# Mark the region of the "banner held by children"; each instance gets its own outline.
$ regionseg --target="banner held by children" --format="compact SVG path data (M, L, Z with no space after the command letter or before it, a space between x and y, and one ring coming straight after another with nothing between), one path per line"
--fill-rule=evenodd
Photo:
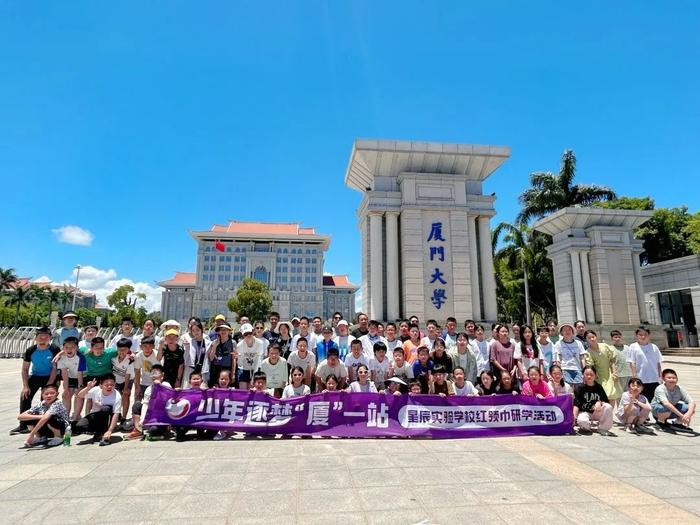
M263 393L219 389L175 391L161 385L154 385L144 425L171 425L231 432L236 431L264 434L308 435L348 437L414 437L455 438L530 435L561 435L573 432L573 398L567 395L541 400L533 397L506 395L479 397L421 395L417 396L364 393L331 392L281 400Z

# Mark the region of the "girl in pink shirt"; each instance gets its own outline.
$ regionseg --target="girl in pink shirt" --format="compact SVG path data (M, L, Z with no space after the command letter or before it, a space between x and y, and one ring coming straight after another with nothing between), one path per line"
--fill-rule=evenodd
M534 396L539 399L552 398L554 396L548 384L542 380L540 369L536 366L530 366L527 371L528 379L523 383L521 391L522 395L530 396Z

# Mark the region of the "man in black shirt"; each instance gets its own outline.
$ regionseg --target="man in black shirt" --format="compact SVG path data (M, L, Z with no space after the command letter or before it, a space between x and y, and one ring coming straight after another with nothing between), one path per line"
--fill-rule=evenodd
M359 313L357 318L359 326L351 332L351 335L357 339L366 334L370 332L368 326L369 320L368 316L364 313Z
M273 311L269 315L270 328L263 333L263 337L268 340L270 344L277 342L279 338L279 334L277 331L277 327L280 318L279 313Z

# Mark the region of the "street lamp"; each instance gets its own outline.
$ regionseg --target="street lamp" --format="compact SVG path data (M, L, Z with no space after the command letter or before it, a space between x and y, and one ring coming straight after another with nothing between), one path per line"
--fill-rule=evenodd
M72 309L74 311L75 311L76 299L77 298L78 286L79 278L81 267L82 269L81 265L76 265L75 268L77 270L76 275L75 285L73 294Z

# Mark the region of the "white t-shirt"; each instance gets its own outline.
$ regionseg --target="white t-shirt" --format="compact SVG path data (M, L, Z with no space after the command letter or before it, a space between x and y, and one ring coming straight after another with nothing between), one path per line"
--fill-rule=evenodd
M403 348L403 342L399 339L398 338L391 341L386 340L387 348L388 348L387 355L391 355L394 349L398 347L399 348Z
M288 364L292 367L298 366L302 368L305 372L309 367L313 370L316 365L316 358L314 353L307 350L305 358L300 357L298 350L294 350L289 356L288 360Z
M582 343L579 340L575 339L571 342L566 342L561 338L554 346L553 356L554 362L558 361L563 370L576 370L581 371L581 356L586 353Z
M141 371L140 382L141 385L152 385L151 371L152 365L161 363L157 358L157 353L154 349L150 355L151 356L146 356L141 350L136 356L133 365L134 371L139 370Z
M346 365L340 361L334 366L330 366L326 360L321 361L316 371L316 374L324 383L329 375L333 374L339 379L343 378L347 378L348 374Z
M86 396L86 400L92 400L91 413L99 412L102 408L102 407L111 406L113 413L119 413L121 410L121 394L115 389L108 395L104 395L100 386L96 386L89 390Z
M369 381L363 386L357 381L355 381L350 384L350 392L364 392L377 393L377 389L374 383Z
M658 347L654 343L649 343L643 346L636 342L631 344L629 348L631 360L635 365L637 377L644 383L659 383L659 367L663 359Z
M302 383L298 389L291 384L287 385L283 390L282 399L286 399L310 394L310 387Z
M141 422L145 418L152 392L152 384L147 387L144 393L142 401L142 405ZM170 384L163 380L160 384L165 387L172 388Z
M129 360L128 356L120 361L118 356L113 358L112 359L112 370L114 375L116 379L116 383L120 384L124 383L126 378L126 374L130 375L129 376L130 380L133 380L134 376L134 367L133 363Z
M141 347L141 342L144 337L147 337L143 334L133 337L131 351L135 354L141 350L140 345ZM153 335L155 340L154 347L154 351L158 348L159 342L161 338L159 336ZM184 342L184 336L182 336L180 341ZM184 347L184 343L180 345ZM184 334L187 335L189 334Z
M385 356L384 360L380 362L375 358L370 359L369 366L370 372L374 372L375 376L374 383L377 389L384 389L385 380L387 379L388 370L390 366L390 360Z
M263 343L260 339L253 337L253 346L248 346L245 339L241 339L238 343L236 347L238 354L237 367L240 369L250 371L252 372L258 369L263 358Z
M392 361L393 375L407 382L408 379L412 379L414 378L412 365L404 361L403 367L397 367L396 363Z
M374 343L381 342L388 346L385 338L381 336L377 335L372 338L369 334L365 334L358 339L362 342L363 352L371 359L374 355Z
M523 353L523 343L520 342L516 344L514 352L514 359L520 359L526 372L532 365L539 369L542 361L541 357L529 357L528 358L529 352L527 348ZM532 351L534 356L534 351L531 346L529 351Z
M421 346L426 346L432 353L434 343L437 339L437 336L436 338L432 340L427 336L426 336L421 339Z
M480 341L473 339L469 344L470 349L475 358L477 367L477 375L486 370L490 370L489 353L489 345L486 340Z
M445 342L446 349L449 353L450 350L455 350L456 352L457 342L457 338L458 334L456 333L453 335L448 334L450 333L445 333L444 337L443 338Z
M269 358L264 359L260 367L267 377L267 386L272 389L280 388L284 388L287 382L288 375L287 362L285 359L280 357L274 365L270 363Z
M347 367L350 378L353 380L357 378L357 368L361 365L366 365L369 369L369 364L370 360L364 352L361 352L359 357L355 357L352 353L348 354L345 358L344 363Z
M67 370L69 378L73 379L77 379L80 366L81 357L84 362L84 357L83 357L77 353L74 356L70 357L66 355L62 356L59 360L57 364L57 368L62 371L63 370ZM85 370L85 366L81 367Z
M108 347L112 347L116 349L118 341L123 338L127 339L132 342L132 348L135 336L133 334L128 336L125 335L120 333L120 334L115 335L112 339Z
M348 334L347 336L336 336L332 339L337 345L339 349L339 353L341 357L347 355L351 354L350 347L352 342L355 338L351 335Z
M465 381L465 385L460 388L453 381L453 387L456 395L463 396L475 396L479 394L478 391L470 381Z

